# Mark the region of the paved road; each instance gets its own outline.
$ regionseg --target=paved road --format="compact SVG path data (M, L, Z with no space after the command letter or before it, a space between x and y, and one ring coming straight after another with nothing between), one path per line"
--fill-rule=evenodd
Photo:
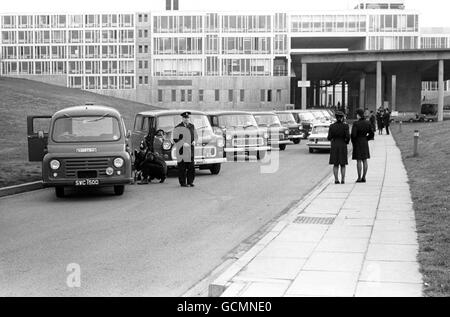
M180 188L175 175L169 178L165 184L135 185L129 186L122 197L113 196L111 191L76 193L64 199L56 199L52 188L0 199L0 296L170 296L180 296L225 260L231 251L308 192L325 176L329 173L328 154L310 154L302 141L302 145L289 145L286 151L280 153L280 165L278 171L272 174L260 174L261 163L255 162L226 163L219 176L211 176L207 170L198 173L195 188ZM69 274L66 270L69 263L79 264L81 269L81 288L68 288L66 282Z

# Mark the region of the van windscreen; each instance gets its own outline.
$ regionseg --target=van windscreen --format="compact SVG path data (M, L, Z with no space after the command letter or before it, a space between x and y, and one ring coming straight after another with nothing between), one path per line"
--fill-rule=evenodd
M121 133L119 123L115 117L105 116L83 116L81 117L65 117L56 119L53 128L52 137L55 142L65 143L67 142L71 143L90 142L113 142L119 140L121 137Z

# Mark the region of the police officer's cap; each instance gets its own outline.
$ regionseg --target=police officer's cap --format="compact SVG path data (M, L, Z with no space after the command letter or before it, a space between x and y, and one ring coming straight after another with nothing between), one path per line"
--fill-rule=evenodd
M187 112L183 112L181 115L181 117L185 118L189 118L189 117L191 114L191 112L185 111Z

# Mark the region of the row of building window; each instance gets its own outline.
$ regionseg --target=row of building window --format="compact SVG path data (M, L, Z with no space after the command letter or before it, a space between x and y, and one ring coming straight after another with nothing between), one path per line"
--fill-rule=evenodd
M157 102L168 102L166 101L174 102L180 101L181 102L193 102L193 90L189 89L184 89L180 90L178 95L178 91L174 89L168 90L158 89L157 94ZM273 100L272 89L264 90L266 89L260 89L260 102L281 102L282 93L282 89L276 89L276 93L275 100ZM231 102L246 102L245 94L246 90L242 89L236 91L231 89L226 91L227 95L226 101ZM206 93L212 92L214 96L212 100L216 102L221 102L221 90L216 89L211 91L207 90ZM203 89L197 90L198 102L201 102L205 101L205 90Z
M368 37L367 50L382 50L405 49L415 49L419 48L419 44L418 37L410 36L391 36L389 37L383 36Z
M271 71L272 59L251 59L247 58L239 59L228 59L230 58L221 59L214 57L206 57L205 72L203 70L202 59L153 59L153 76L201 76L204 74L207 76L216 76L220 75L225 76L271 76ZM219 65L222 67L220 72Z
M442 36L440 37L421 37L421 48L424 49L444 48L449 48L450 46L450 37Z
M83 61L68 61L70 62L62 61L38 61L34 62L24 61L22 62L2 62L2 75L15 74L22 74L37 75L44 74L46 75L55 74L135 74L134 61Z
M112 89L135 89L134 76L73 76L68 76L68 86L71 88L85 89L89 90Z
M81 45L69 45L67 46L3 46L1 51L3 59L68 59L93 58L135 58L134 45L91 45L87 46Z
M113 42L128 43L134 43L134 30L127 29L125 30L88 30L84 31L80 30L57 30L49 31L51 30L29 31L1 31L1 44L11 44L56 43L109 43Z
M134 27L134 15L132 14L84 14L79 14L77 15L18 15L20 16L12 15L3 15L1 18L1 28L5 29L10 28L62 28L101 27Z
M291 18L291 31L294 32L366 32L366 15L293 15Z

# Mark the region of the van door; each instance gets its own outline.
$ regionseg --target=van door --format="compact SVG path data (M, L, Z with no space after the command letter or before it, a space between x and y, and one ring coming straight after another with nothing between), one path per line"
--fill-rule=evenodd
M28 150L29 162L37 162L42 161L47 149L48 135L50 127L51 116L28 116L27 119Z

